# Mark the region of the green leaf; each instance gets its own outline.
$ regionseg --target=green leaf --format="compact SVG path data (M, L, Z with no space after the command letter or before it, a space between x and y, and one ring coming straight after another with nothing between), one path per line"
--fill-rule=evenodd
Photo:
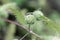
M55 21L60 24L60 17L59 12L58 12L54 10L53 10L50 15L49 18Z
M53 33L53 35L56 34L56 35L59 34L60 36L60 25L57 23L44 16L43 15L42 20L45 25L45 29L46 27L47 31L50 31L46 33L48 34L49 33Z
M25 25L25 20L24 16L19 10L15 9L11 9L11 10L14 14L16 18L16 19L20 24Z

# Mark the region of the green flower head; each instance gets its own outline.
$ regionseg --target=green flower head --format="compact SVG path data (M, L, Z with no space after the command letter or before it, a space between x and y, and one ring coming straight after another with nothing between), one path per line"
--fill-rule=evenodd
M33 12L33 15L37 18L35 19L40 20L41 17L44 16L42 12L38 10L37 10Z
M35 18L34 15L30 15L32 14L25 16L25 19L28 24L31 24L35 22Z

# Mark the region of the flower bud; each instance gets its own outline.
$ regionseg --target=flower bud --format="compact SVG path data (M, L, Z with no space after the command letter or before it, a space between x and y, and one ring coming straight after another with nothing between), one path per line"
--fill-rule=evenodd
M35 21L35 17L34 16L30 14L31 15L27 15L25 18L26 22L29 24L33 24Z
M37 18L35 19L40 20L41 17L44 16L42 12L38 10L37 10L33 12L33 15Z

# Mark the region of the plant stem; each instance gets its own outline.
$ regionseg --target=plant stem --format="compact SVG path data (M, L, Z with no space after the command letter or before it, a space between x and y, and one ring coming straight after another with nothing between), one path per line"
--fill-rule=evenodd
M0 19L2 19L7 22L17 25L18 25L18 27L23 29L27 32L33 35L41 40L45 40L39 36L39 35L35 33L31 30L29 32L29 29L28 29L24 26L16 22L9 20L1 18ZM7 40L7 37L6 38Z
M18 40L23 40L29 33L27 33L20 39Z
M29 24L29 32L30 30L31 24Z
M18 25L18 27L23 29L29 33L40 39L41 40L45 40L42 38L37 34L33 32L33 31L26 28L24 27L26 26L21 25L16 22L8 20L4 20L10 23L12 23L16 25Z

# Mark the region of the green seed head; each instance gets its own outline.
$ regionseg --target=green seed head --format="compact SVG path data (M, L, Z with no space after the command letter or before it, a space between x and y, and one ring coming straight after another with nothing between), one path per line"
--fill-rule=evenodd
M32 15L27 15L25 18L26 22L29 24L31 24L35 22L35 17Z
M42 12L38 10L37 10L33 12L33 15L37 18L35 19L40 20L41 17L44 16Z

